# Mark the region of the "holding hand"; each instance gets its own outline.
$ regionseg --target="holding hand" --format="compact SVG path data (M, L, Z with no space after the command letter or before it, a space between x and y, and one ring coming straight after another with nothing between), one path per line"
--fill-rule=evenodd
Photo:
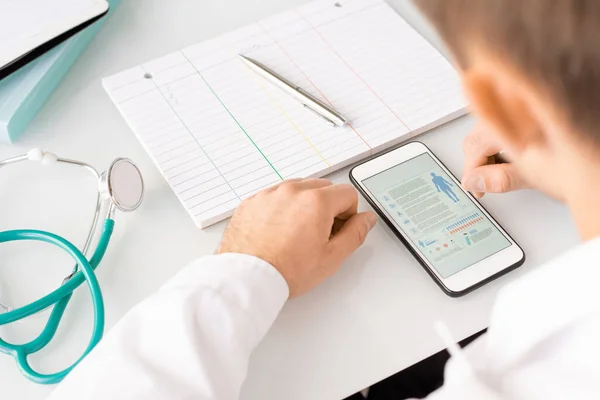
M291 297L297 296L310 290L337 271L344 260L363 243L368 233L376 223L376 215L372 212L357 213L358 197L356 190L350 185L345 184L333 185L330 181L323 179L297 179L283 182L276 186L265 190L243 201L234 214L225 231L218 253L240 253L252 255L267 261L277 269L288 283Z
M490 135L489 135L482 129L481 125L477 125L465 138L463 142L463 148L465 155L465 165L462 183L464 189L471 192L475 197L480 198L487 192L494 193L500 193L529 188L529 186L520 176L512 164L508 163L499 163L495 155L502 150L500 146L495 143Z

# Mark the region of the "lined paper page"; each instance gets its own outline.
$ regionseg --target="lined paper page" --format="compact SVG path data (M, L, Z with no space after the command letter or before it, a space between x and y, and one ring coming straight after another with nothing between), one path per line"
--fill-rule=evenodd
M456 72L442 55L381 0L316 1L210 40L183 49L104 79L105 89L198 226L202 228L227 218L243 199L287 178L322 176L464 114L466 107ZM345 127L331 127L305 110L299 102L254 73L236 56L240 52L263 63L339 111L350 123Z

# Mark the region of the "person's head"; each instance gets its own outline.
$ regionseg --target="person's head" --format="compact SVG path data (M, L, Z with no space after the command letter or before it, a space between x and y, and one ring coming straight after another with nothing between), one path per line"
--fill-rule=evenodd
M577 196L582 197L591 180L600 179L600 0L413 0L417 6L436 28L452 55L461 75L464 87L473 110L490 133L507 152L522 176L532 185L552 195L572 203Z
M436 177L436 174L432 172L430 175L433 177Z

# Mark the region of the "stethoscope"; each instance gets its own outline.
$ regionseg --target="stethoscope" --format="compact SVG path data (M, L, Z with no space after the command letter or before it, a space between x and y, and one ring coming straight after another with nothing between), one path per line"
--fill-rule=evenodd
M100 287L94 272L105 254L114 226L113 217L116 209L126 212L135 210L142 202L144 191L144 184L140 171L130 159L120 158L113 161L106 172L100 174L91 165L78 161L60 158L49 152L33 149L24 155L0 161L0 168L8 165L26 161L37 161L44 165L62 163L82 167L94 175L98 182L98 191L94 218L82 252L67 240L55 234L45 231L24 229L4 231L0 232L0 243L21 240L41 241L52 244L66 251L76 262L75 268L63 281L60 287L49 294L27 305L14 309L0 303L0 326L29 317L47 308L52 307L47 323L39 336L27 343L19 345L8 343L0 338L0 352L12 355L24 376L39 384L52 384L60 381L84 358L101 339L104 328L104 306ZM54 335L74 290L85 281L89 287L94 310L93 332L88 345L80 358L64 370L50 374L43 374L33 370L28 361L28 356L39 351L51 341ZM103 229L95 250L89 260L84 256L88 251L98 224L101 210L104 202L108 202Z

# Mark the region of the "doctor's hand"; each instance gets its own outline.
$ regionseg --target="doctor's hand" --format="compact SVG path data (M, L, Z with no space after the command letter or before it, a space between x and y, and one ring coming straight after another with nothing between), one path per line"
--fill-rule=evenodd
M471 192L475 197L480 198L486 193L500 193L529 188L530 187L520 176L512 164L507 162L499 163L497 158L493 156L503 149L494 141L493 137L484 130L479 123L465 138L463 142L463 148L465 155L465 161L462 185L464 189Z
M225 231L218 253L240 253L252 255L267 261L279 271L289 286L290 298L309 291L337 271L344 260L364 242L365 238L376 222L376 215L371 212L357 213L358 197L356 190L350 185L344 184L333 185L330 181L323 179L297 179L283 182L276 186L265 190L243 201L234 214Z

